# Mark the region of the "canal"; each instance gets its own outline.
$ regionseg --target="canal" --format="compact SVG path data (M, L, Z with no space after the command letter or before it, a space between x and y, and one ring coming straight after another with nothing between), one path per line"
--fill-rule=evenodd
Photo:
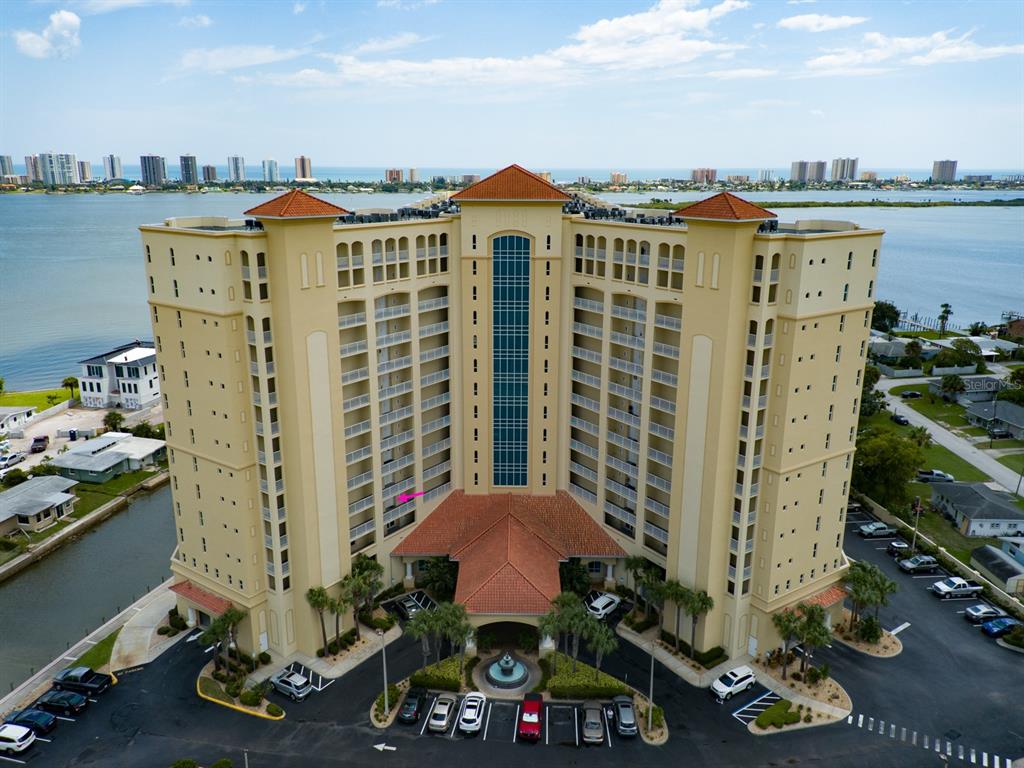
M135 494L128 507L0 585L0 697L76 642L169 576L169 559L175 543L170 486L166 484L154 492Z

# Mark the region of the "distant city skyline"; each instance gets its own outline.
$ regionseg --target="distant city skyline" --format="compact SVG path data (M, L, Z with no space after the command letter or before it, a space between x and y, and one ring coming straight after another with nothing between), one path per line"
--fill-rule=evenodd
M358 0L348 3L243 3L68 0L62 3L12 2L5 5L1 107L26 117L6 123L3 150L18 158L54 147L92 160L114 151L126 159L166 147L168 158L189 151L207 163L234 155L253 158L276 157L284 166L300 150L322 167L499 167L513 160L531 167L783 167L794 158L858 157L863 168L928 168L936 158L957 157L964 168L1024 168L1022 3L932 2L757 3L746 0L626 0L600 3L500 4ZM128 96L123 102L96 102L93 83ZM153 46L152 29L175 30L175 46ZM938 105L971 119L936 119ZM299 147L285 146L285 136L298 138Z

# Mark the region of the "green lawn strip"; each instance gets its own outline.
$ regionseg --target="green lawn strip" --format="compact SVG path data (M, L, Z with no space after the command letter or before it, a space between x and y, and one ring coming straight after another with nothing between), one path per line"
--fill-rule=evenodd
M69 399L69 389L49 389L49 390L27 391L5 391L0 397L0 406L35 406L39 412ZM52 394L58 398L51 404L47 398Z
M1024 440L1012 439L1001 439L992 441L987 444L983 442L978 444L978 447L994 449L1024 448Z
M1000 457L997 460L1018 474L1024 471L1024 454L1015 454L1011 455Z
M218 682L209 677L203 676L199 678L199 686L202 693L210 697L229 704L234 704L234 700L226 693Z
M998 547L1000 543L997 538L981 537L967 537L961 534L942 513L930 510L931 485L922 483L910 483L912 495L920 495L929 510L921 514L918 531L948 551L954 557L964 563L969 565L972 550L986 544L991 544ZM907 514L901 515L909 524L913 525L913 517Z
M100 484L80 483L77 488L85 489L110 496L120 495L154 474L153 470L145 469L126 473Z
M990 478L980 470L956 455L944 447L934 443L924 450L925 462L921 469L937 469L952 474L958 481L988 481ZM898 425L891 421L887 412L882 411L861 422L861 428L869 427L879 430L894 431L906 436L909 431L910 427Z
M627 688L621 681L582 662L577 661L575 673L571 657L557 652L546 659L550 666L554 660L552 656L557 655L557 673L551 675L547 680L547 688L554 698L567 699L607 698L615 695L627 693Z
M75 661L74 666L86 666L96 670L104 666L109 663L113 647L121 628L119 627L106 637L93 646Z
M927 385L906 385L892 388L889 393L898 396L902 392L915 389L922 392L922 398L902 401L906 405L927 418L949 427L970 427L965 415L965 409L957 403L947 402L936 396L927 394Z
M895 336L917 338L932 340L936 340L942 338L953 337L965 335L959 332L951 330L947 330L943 337L938 331L898 331L893 334Z
M960 427L956 430L967 437L980 437L987 436L987 430L981 427L975 426L968 426L966 427Z

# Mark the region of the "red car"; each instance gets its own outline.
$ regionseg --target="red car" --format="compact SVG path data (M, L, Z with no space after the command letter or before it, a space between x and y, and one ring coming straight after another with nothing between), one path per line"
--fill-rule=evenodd
M525 695L521 708L518 726L518 737L523 740L538 741L541 736L541 721L543 705L543 699L540 694L530 693Z

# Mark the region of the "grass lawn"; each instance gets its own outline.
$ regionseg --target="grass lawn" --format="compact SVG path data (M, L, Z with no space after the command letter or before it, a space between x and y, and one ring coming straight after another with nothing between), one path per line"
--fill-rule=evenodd
M923 339L934 340L941 338L945 338L959 336L964 334L951 330L947 330L944 336L940 336L939 331L899 331L894 333L893 336L904 337L919 338Z
M1024 454L1016 454L998 458L998 461L1019 474L1024 470Z
M957 431L966 436L971 437L979 437L986 436L987 432L984 428L976 426L970 426L966 427L960 427Z
M1024 448L1024 440L1014 439L1001 439L999 440L990 441L990 445L979 444L979 447L997 449Z
M86 666L96 670L109 663L113 647L121 628L120 627L105 638L92 647L76 660L75 666Z
M117 496L154 474L153 470L148 469L125 473L105 483L99 484L81 483L76 488L76 493L80 489L110 496Z
M53 389L51 390L25 391L5 391L0 397L0 406L35 406L39 412L69 399L69 391L65 389ZM51 404L46 398L50 395L56 395L58 399Z
M981 537L967 537L961 534L943 514L931 510L930 502L932 485L924 483L910 483L911 495L921 496L926 510L920 517L919 531L940 546L948 550L952 556L969 565L971 550L986 544L992 544L998 547L1000 543L997 538ZM900 515L909 525L913 525L913 516L907 513Z
M210 697L232 705L235 701L227 694L219 683L211 678L203 675L199 680L199 686L202 693Z
M924 450L925 462L923 469L937 469L952 474L958 481L986 481L990 479L986 474L950 451L944 447L934 443ZM861 428L869 426L879 430L895 431L906 436L910 428L898 425L891 421L888 412L882 411L861 422ZM930 498L927 492L923 497Z
M927 385L906 385L890 389L891 393L897 396L904 391L915 389L922 392L923 397L902 402L922 415L947 427L965 427L970 426L965 416L965 409L958 404L947 402L938 397L927 394Z

